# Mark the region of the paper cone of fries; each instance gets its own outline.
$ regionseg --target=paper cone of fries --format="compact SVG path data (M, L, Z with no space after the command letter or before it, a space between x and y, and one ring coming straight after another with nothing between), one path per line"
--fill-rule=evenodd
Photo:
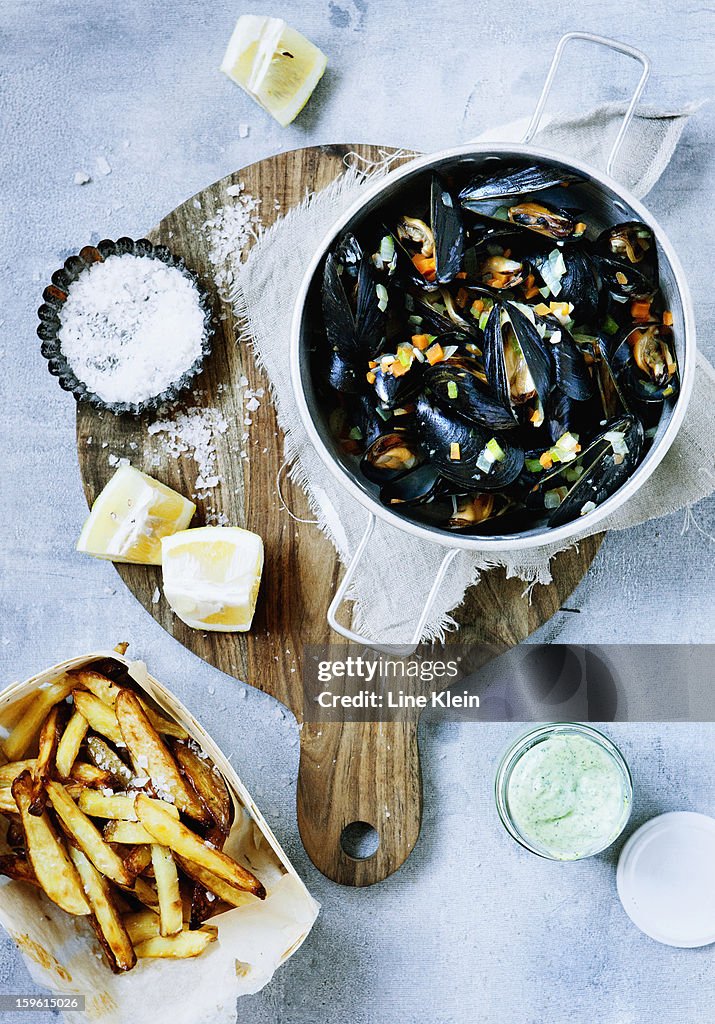
M66 661L0 694L0 922L19 945L34 981L60 996L84 996L84 1014L73 1009L66 1019L114 1024L210 1024L235 1020L237 996L258 992L305 940L319 910L232 767L200 725L144 665L114 652L100 652Z

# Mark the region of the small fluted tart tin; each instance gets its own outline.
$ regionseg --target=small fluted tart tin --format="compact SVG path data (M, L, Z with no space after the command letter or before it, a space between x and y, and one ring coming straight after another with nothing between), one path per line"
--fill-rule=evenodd
M53 273L50 284L43 291L43 304L37 309L40 322L37 333L42 342L41 351L48 364L49 372L57 377L61 388L72 393L77 402L86 402L98 409L105 409L117 414L129 414L137 416L149 410L156 410L165 404L175 401L192 383L201 371L212 344L212 312L208 296L196 273L187 267L183 259L174 255L165 246L155 245L145 238L135 240L125 236L114 241L107 239L81 249L77 255L70 256L61 268ZM178 379L160 393L140 402L108 402L92 391L76 374L62 350L59 336L61 327L61 311L73 283L93 265L115 255L120 256L128 254L155 259L177 270L195 286L204 316L200 355L181 375Z

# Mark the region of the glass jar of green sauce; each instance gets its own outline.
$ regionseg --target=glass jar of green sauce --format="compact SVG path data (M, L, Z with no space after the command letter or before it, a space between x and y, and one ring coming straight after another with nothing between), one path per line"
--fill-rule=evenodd
M496 801L502 823L513 838L528 850L545 858L562 861L583 859L600 852L612 844L624 829L630 814L632 802L632 782L628 767L618 748L604 735L592 727L574 723L554 723L539 726L522 735L507 751L500 764L496 779Z

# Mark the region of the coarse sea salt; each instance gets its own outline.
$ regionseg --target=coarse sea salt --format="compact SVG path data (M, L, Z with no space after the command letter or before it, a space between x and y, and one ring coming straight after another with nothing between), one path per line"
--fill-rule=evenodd
M204 332L204 313L196 285L178 269L150 257L123 254L110 256L82 273L70 286L60 314L61 325L58 336L62 351L76 376L103 401L110 403L141 403L166 391L201 357Z
M243 252L250 241L256 237L261 220L258 210L261 200L245 192L243 182L227 187L227 194L234 202L217 209L215 216L205 222L204 226L209 242L209 261L214 269L214 279L219 292L223 298L228 299L231 286L234 280L236 265L241 262Z
M219 409L192 407L170 419L158 420L148 426L149 435L163 435L160 439L167 454L175 459L184 456L192 457L197 466L198 472L196 482L197 489L204 492L221 484L221 477L216 474L217 451L216 442L217 436L226 433L229 424Z

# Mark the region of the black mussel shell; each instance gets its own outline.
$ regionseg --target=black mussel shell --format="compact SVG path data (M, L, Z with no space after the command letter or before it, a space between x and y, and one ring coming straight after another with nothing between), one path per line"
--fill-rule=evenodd
M435 278L438 284L447 284L461 271L464 252L465 234L461 211L443 182L437 175L433 175L431 185L431 225L434 238Z
M328 373L328 380L330 384L336 391L347 394L356 394L365 390L366 383L364 374L356 368L354 364L348 361L338 352L332 351Z
M489 390L484 380L483 371L477 361L464 356L455 356L448 360L426 368L424 375L424 384L433 396L436 403L447 412L455 414L469 423L477 423L489 429L499 431L514 429L518 425L510 410L502 405Z
M552 296L558 301L570 302L574 307L573 318L578 324L591 324L595 323L599 308L599 291L594 267L589 255L580 249L572 245L562 249L561 254L566 269L560 280L560 290ZM549 258L549 253L545 252L533 256L534 265L540 274L542 267Z
M343 268L345 274L356 280L358 275L359 268L363 257L363 252L361 247L355 236L352 232L347 232L339 241L335 248L335 257L337 261Z
M414 315L421 318L420 332L430 327L429 333L439 335L446 334L457 331L468 336L474 340L481 341L481 333L476 320L472 317L464 317L457 308L450 293L445 289L441 289L439 297L434 300L446 308L444 312L437 308L434 303L421 296L414 297L411 303Z
M396 377L392 373L383 371L380 365L373 370L375 378L373 388L378 401L384 406L389 409L401 407L414 398L421 389L423 374L423 364L414 359L410 367L404 375Z
M554 168L533 165L505 167L499 173L488 175L477 175L459 194L460 203L467 209L479 212L479 204L487 200L503 199L536 192L580 181L579 177Z
M358 266L356 283L336 253L329 253L324 264L322 292L322 305L325 328L330 347L352 363L371 358L381 349L385 332L386 316L378 289L378 285L369 259L363 256ZM351 296L352 291L356 291L354 311ZM337 248L343 253L345 247L341 244Z
M372 397L366 394L351 394L345 396L344 412L348 428L347 433L353 430L359 435L359 439L363 447L368 447L382 434L391 428L377 412ZM387 414L389 420L392 414Z
M363 456L360 465L363 474L368 480L383 485L390 483L409 473L424 462L424 454L415 438L409 433L395 430L381 435L368 447Z
M644 324L632 326L615 346L611 360L613 371L627 392L640 401L646 403L655 403L676 397L679 391L679 376L672 330L661 324Z
M591 397L594 392L594 384L583 353L569 331L555 317L543 318L547 327L546 346L551 357L556 384L563 393L575 401L585 401Z
M598 253L594 255L593 260L601 279L604 290L614 296L628 299L651 296L655 290L656 285L650 275L645 274L637 267L622 259Z
M592 353L594 361L594 373L601 407L604 419L609 420L629 412L629 406L622 386L612 364L612 339L608 339L603 336L599 336L594 339L592 346Z
M552 383L552 373L550 357L534 325L513 303L505 302L494 306L489 316L484 333L484 363L487 380L498 400L512 410L515 419L521 421L530 408L534 408L537 399L544 408ZM516 375L507 368L506 345L511 345L515 352L514 341L518 342L523 358L518 361L523 370L522 378L527 370L534 388L527 393L520 392ZM505 331L510 327L510 331L505 338Z
M547 473L527 496L527 505L533 508L549 508L549 496L565 488L565 494L548 519L549 526L555 527L579 518L603 503L632 475L640 460L644 442L644 434L641 422L635 416L625 416L609 422L576 459ZM568 479L581 471L576 480Z
M524 456L523 450L509 441L507 437L474 425L468 425L457 416L448 414L440 409L424 394L417 399L416 420L420 438L430 461L446 479L473 489L488 490L498 490L510 483L517 477L523 464ZM481 470L477 464L491 439L495 439L505 457L493 463L488 470Z
M398 506L409 506L426 502L434 494L440 480L440 476L436 467L427 461L406 473L390 481L383 486L380 493L380 500L389 507Z

